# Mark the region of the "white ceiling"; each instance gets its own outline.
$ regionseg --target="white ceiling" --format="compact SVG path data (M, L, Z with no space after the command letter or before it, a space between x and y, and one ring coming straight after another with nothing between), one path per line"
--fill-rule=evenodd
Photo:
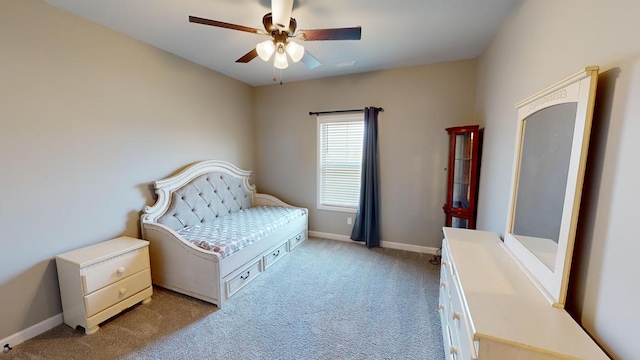
M297 20L298 29L313 29L362 26L362 37L361 41L298 41L324 64L312 70L301 63L291 64L282 74L285 82L302 80L477 57L484 49L497 29L502 19L518 0L351 0L347 1L295 0L292 16ZM187 22L190 15L262 29L262 16L270 11L270 0L44 0L53 5L251 85L255 86L273 84L273 65L257 58L245 65L234 61L268 38L254 34ZM356 67L337 68L335 64L357 60Z

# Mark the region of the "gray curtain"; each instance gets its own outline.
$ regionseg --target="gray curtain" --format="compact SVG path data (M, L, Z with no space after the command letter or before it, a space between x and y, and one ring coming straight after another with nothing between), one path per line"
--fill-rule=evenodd
M378 117L379 109L375 107L367 107L364 111L364 134L360 197L359 206L355 219L353 230L350 239L357 241L364 241L367 247L380 247L380 241L379 200L379 171L378 148Z

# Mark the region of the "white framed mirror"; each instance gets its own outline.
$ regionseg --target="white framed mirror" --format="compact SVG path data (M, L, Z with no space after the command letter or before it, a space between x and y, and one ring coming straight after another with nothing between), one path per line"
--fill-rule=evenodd
M598 70L598 66L592 66L516 104L518 124L517 128L510 202L504 242L507 249L553 306L564 307L579 211L591 126Z

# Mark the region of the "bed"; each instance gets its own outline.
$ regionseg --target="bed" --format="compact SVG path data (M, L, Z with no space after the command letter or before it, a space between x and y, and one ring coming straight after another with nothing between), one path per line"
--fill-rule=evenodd
M154 182L157 199L155 204L145 208L141 217L142 237L150 242L150 251L152 280L155 285L188 295L214 304L222 309L223 303L300 244L307 238L308 226L308 210L287 204L273 196L256 192L255 186L249 184L250 173L224 161L209 160L192 164L173 176Z

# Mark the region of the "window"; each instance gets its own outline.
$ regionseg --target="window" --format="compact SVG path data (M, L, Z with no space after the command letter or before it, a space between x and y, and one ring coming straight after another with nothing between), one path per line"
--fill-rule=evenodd
M362 150L364 131L364 113L342 115L318 116L318 209L351 212L356 212L359 203L362 159Z

